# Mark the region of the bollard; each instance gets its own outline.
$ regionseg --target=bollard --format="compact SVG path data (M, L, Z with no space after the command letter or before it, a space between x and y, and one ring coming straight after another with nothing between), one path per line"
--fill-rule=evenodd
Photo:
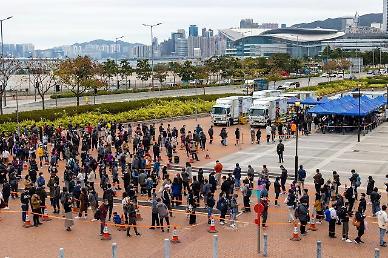
M218 235L213 235L213 258L218 258Z
M64 248L60 248L59 251L59 258L64 258Z
M317 256L315 257L319 258L322 258L322 245L321 241L318 240L317 243Z
M263 241L264 239L263 248L263 256L266 257L268 256L268 236L265 232L265 234L263 234Z
M164 258L170 258L170 241L169 239L165 239L164 242Z
M112 243L112 258L117 258L117 243Z
M380 250L377 248L375 248L375 254L374 258L380 258Z

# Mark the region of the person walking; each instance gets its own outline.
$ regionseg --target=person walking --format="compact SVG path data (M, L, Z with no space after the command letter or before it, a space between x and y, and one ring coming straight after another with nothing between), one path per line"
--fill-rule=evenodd
M214 131L213 126L212 124L208 130L209 140L209 144L212 144L214 139Z
M254 144L255 142L255 132L254 128L251 128L250 131L251 140L251 144Z
M284 163L284 159L283 156L284 150L285 148L283 142L282 144L282 140L279 140L279 142L277 146L277 152L279 160L279 163Z
M266 130L266 139L268 145L270 143L271 133L271 127L268 123L265 130Z
M256 134L256 143L259 144L260 144L261 138L261 129L259 129L261 128L257 129Z
M239 128L236 128L235 131L235 146L239 146L241 133L240 132Z
M376 215L377 215L379 231L379 237L380 241L379 242L381 247L387 247L387 245L385 241L384 240L385 235L387 231L388 216L386 210L387 210L387 206L386 205L382 205L382 209L379 211L378 211Z

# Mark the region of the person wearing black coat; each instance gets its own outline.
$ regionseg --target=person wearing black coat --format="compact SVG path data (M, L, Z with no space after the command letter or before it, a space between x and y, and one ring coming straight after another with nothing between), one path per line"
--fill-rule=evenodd
M360 209L356 212L355 217L356 221L359 223L357 227L356 225L357 231L357 239L356 237L355 241L357 244L364 243L361 239L361 238L365 231L365 221L364 223L365 217L361 210Z

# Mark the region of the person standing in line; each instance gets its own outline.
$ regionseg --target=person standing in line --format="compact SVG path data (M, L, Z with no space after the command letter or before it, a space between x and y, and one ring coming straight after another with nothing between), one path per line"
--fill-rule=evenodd
M335 205L334 203L330 209L329 207L327 214L324 214L328 216L327 217L326 219L329 223L329 237L332 238L336 238L335 233L335 227L337 219L337 214L336 210L334 206Z
M231 228L235 229L237 228L236 221L238 210L238 205L237 201L238 195L234 193L230 201L230 216L231 222L230 227L233 227Z
M240 188L241 174L241 168L239 164L240 163L236 163L236 165L234 169L233 174L235 181L235 187L236 189Z
M301 194L301 191L305 189L304 186L304 182L306 178L307 174L304 168L303 169L303 165L301 165L299 166L298 175L298 182L299 190L299 194Z
M243 212L249 212L251 211L250 206L250 199L252 192L251 188L250 190L250 185L248 177L243 180L243 186L241 190L241 191L243 195L243 200L244 208Z
M217 182L218 185L222 184L221 183L221 178L223 166L218 159L216 162L216 165L214 166L214 170L216 174L215 175Z
M39 217L41 212L40 203L40 199L38 194L34 193L31 198L31 204L33 215L33 222L35 227L37 227L41 224L43 224L39 221Z
M387 247L387 245L385 241L384 242L384 237L387 231L388 216L386 210L387 210L387 206L386 205L382 205L382 209L379 211L378 211L376 215L377 215L379 231L379 237L380 241L379 242L381 247Z
M278 206L276 207L281 206L278 203L278 199L281 192L281 184L279 183L279 179L281 178L277 177L276 176L274 184L275 198L275 206Z
M135 233L136 236L140 236L140 234L137 230L136 223L136 209L134 204L129 198L129 201L127 207L127 208L128 226L126 232L127 237L130 237L130 229L133 225Z
M154 230L156 225L157 228L158 226L159 228L159 218L157 206L158 202L157 201L157 196L154 188L152 195L152 204L151 202L152 208L152 221L150 229Z
M282 144L282 140L279 140L279 144L277 146L277 152L279 159L279 163L284 163L284 159L283 156L284 150L285 148L283 142Z
M370 197L372 204L372 216L375 217L377 212L380 210L380 202L381 196L378 192L378 188L376 187L375 186L372 192L371 191Z
M348 205L347 201L343 206L339 208L338 212L338 216L342 224L342 241L344 241L347 243L352 243L352 240L349 239L349 222L350 214L347 207Z
M286 189L285 185L288 177L288 172L282 164L280 167L281 171L280 182L283 195L284 194L286 193Z
M70 195L64 195L63 207L64 209L65 217L64 226L66 230L67 231L71 231L71 227L74 225L74 221L72 211L72 199Z
M307 205L305 202L303 202L296 208L295 213L295 217L299 219L300 223L300 232L304 237L307 233L306 230L306 226L308 221L308 217L309 217Z
M365 216L360 209L356 212L353 222L353 225L355 225L357 230L357 238L355 239L355 243L357 244L364 243L361 239L365 232Z
M100 236L102 236L104 228L106 224L106 218L107 216L109 203L107 199L104 199L103 203L101 204L96 213L95 216L96 219L100 220Z
M289 189L287 199L285 201L288 208L288 222L290 223L295 220L294 214L295 216L296 197L294 191L291 189Z
M161 198L158 198L157 201L156 209L157 209L160 221L161 231L164 232L163 221L165 220L167 224L167 231L168 233L170 229L169 212L168 208L165 203L163 203Z

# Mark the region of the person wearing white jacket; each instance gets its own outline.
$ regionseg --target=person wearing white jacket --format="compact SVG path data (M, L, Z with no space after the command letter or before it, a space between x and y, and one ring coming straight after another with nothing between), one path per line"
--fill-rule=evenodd
M386 210L387 210L387 206L385 205L383 205L381 210L376 213L378 221L378 224L380 236L380 246L382 247L386 247L387 245L385 241L384 242L384 237L386 233L387 229L388 217Z

